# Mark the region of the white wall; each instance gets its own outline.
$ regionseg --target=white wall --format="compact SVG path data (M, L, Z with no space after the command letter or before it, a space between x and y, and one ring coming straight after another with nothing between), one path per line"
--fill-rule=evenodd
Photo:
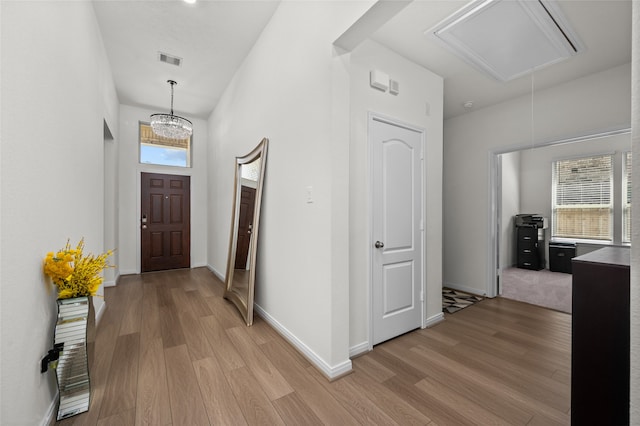
M486 283L489 244L488 217L489 205L489 152L531 144L531 96L525 96L446 120L444 127L444 283L448 286L482 294L488 289ZM630 125L630 65L626 64L545 90L538 91L535 96L534 119L536 141L557 140Z
M191 267L207 266L207 201L208 197L207 180L207 148L208 138L206 121L198 118L188 117L193 122L192 155L192 167L184 168L143 164L139 164L139 122L149 122L150 115L156 111L125 105L120 105L120 112L118 149L119 161L118 193L119 213L118 221L119 227L119 268L121 274L135 274L140 272L140 188L142 172L171 174L191 176Z
M248 153L264 136L270 138L263 199L256 279L256 303L268 319L274 324L327 375L333 376L349 370L349 288L348 181L349 177L348 70L345 61L333 48L332 42L365 11L366 2L282 2L224 94L209 120L210 149L209 158L209 266L220 275L225 273L230 225L234 162L234 157ZM312 187L313 203L306 203L308 185Z
M514 223L514 215L521 212L520 206L521 202L520 179L520 152L513 152L501 155L501 174L502 178L501 187L501 195L499 199L501 203L500 209L502 218L500 230L501 234L500 246L500 255L499 259L501 268L509 267L516 263L515 254L515 240L513 235Z
M55 409L56 382L54 372L40 373L40 361L52 345L56 313L56 294L42 272L42 260L46 253L63 247L68 237L74 243L84 236L87 252L102 252L103 244L103 122L107 118L113 126L117 126L115 90L109 73L102 70L108 67L91 2L4 2L0 4L2 50L1 54L2 72L0 81L2 125L1 134L1 231L0 305L2 345L0 423L8 425L36 425L48 420Z
M365 41L351 53L351 139L349 157L350 181L349 228L350 288L350 345L352 354L369 348L371 256L371 211L368 127L368 111L385 115L426 130L424 198L426 227L425 265L426 297L425 319L438 319L442 314L441 300L442 266L442 131L443 109L443 79L437 75L372 41ZM373 69L381 70L399 83L400 93L395 95L372 88L369 84L369 72Z
M117 193L118 183L118 141L119 119L119 104L109 61L105 49L100 49L99 54L101 55L99 71L99 80L101 84L103 111L103 169L104 173L103 182L104 197L103 202L103 221L104 235L102 251L112 250L117 248L119 244L118 233L118 213L119 209ZM106 308L104 297L104 286L114 286L119 275L119 250L114 250L109 262L114 266L103 271L103 285L98 291L98 297L93 300L98 323ZM104 44L100 33L100 44Z

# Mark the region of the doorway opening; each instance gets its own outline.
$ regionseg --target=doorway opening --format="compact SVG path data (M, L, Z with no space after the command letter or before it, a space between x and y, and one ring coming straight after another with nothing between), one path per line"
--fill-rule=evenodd
M631 149L630 128L621 128L563 139L490 151L489 158L490 183L489 188L489 246L487 264L487 297L494 297L502 294L505 284L503 271L515 264L514 216L521 213L530 214L539 214L551 220L552 212L551 182L552 178L551 167L553 161L560 158L575 157L597 153L610 152L621 159L624 151ZM576 255L580 255L601 247L597 244L579 243ZM617 224L621 222L621 213L617 207L613 214ZM548 228L544 251L548 254L548 245L552 231ZM616 229L622 226L616 224Z

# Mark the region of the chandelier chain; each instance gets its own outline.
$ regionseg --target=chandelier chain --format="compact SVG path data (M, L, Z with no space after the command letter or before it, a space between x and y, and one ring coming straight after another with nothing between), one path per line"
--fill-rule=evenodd
M172 80L168 80L168 81L171 86L171 102L170 115L174 115L173 105L174 99L174 85L177 84L176 82Z
M171 139L184 139L190 137L193 130L193 126L191 122L185 118L174 115L173 105L174 97L174 87L177 83L173 80L167 80L171 87L171 105L170 114L166 114L160 113L151 115L150 125L154 133L159 136Z

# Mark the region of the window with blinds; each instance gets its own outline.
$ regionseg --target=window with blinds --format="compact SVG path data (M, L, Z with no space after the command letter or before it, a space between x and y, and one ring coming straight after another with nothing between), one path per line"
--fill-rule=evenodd
M554 161L552 167L552 231L553 237L612 241L612 215L613 211L612 188L613 184L612 155L600 155L598 156Z
M139 123L139 131L140 163L162 165L184 167L190 167L190 153L191 137L184 139L170 139L156 135L152 130L149 124L145 123Z
M623 172L623 200L622 204L623 216L623 230L622 241L625 243L631 243L631 202L632 180L632 152L625 152L623 158L624 167Z

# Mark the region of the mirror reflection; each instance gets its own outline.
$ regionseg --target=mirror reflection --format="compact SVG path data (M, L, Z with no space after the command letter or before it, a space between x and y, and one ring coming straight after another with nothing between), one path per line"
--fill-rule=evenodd
M255 265L261 200L268 139L264 138L255 149L245 156L236 158L236 167L234 187L234 197L231 232L229 246L229 255L226 278L226 288L224 297L234 303L239 310L248 326L253 323L253 305L256 270Z
M90 402L90 392L89 361L87 349L87 330L88 316L94 313L89 310L89 301L87 297L74 298L58 300L58 318L55 330L54 345L60 349L60 355L56 369L56 376L60 395L57 420L61 420L80 413L88 411Z

